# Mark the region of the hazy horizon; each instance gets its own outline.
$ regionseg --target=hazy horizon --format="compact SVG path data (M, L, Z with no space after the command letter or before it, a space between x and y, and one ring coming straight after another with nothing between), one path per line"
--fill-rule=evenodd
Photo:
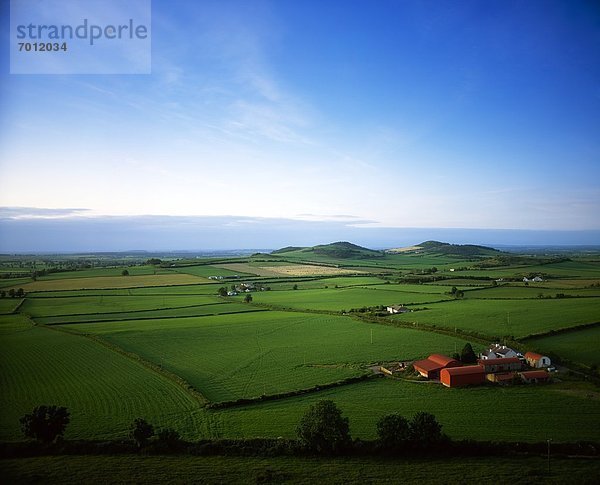
M414 228L373 227L370 222L347 216L339 216L332 221L277 218L233 216L86 216L82 209L63 210L20 208L0 208L0 252L7 253L37 252L90 252L142 250L153 251L182 251L235 250L250 248L276 249L287 246L310 246L338 241L347 241L372 248L388 248L408 246L431 240L460 244L475 244L495 247L506 246L593 246L600 243L600 230L576 231L556 231L461 228Z

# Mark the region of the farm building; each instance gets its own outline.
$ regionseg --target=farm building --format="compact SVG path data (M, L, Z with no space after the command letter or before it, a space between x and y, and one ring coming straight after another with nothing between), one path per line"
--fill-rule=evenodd
M511 348L505 345L501 345L497 343L493 343L488 349L484 350L481 354L481 359L511 358L519 357L518 352Z
M523 382L530 384L531 383L544 383L550 381L550 375L547 371L543 370L534 370L521 372L519 374Z
M528 352L524 355L526 360L529 365L534 368L543 368L551 366L551 359L546 356L532 352Z
M482 366L486 373L493 373L504 372L517 371L522 369L522 363L519 358L515 357L505 357L507 358L483 359L479 359L478 364Z
M478 385L484 383L486 378L485 372L482 366L477 365L471 366L459 367L445 368L440 371L440 379L442 384L447 387L462 387L470 385Z
M410 309L402 305L392 305L387 307L387 312L392 314L405 313L410 312Z
M435 379L439 378L441 369L453 367L460 367L462 364L458 361L449 357L439 354L432 354L426 359L414 362L413 366L422 376L428 379Z
M514 372L503 372L499 373L490 373L486 375L487 380L491 382L503 385L511 384L514 382L516 375Z

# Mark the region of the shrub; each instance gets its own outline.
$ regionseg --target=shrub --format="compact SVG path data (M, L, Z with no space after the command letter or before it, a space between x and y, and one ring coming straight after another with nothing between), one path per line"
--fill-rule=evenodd
M406 445L411 438L411 429L408 420L404 417L398 414L389 414L380 418L377 423L377 435L380 446L387 449L397 449Z
M154 434L154 427L145 420L141 418L136 418L131 426L130 432L130 436L134 441L139 448L143 448L147 444L149 440Z
M344 417L333 401L329 400L321 400L311 406L301 418L297 431L298 437L305 447L313 451L326 454L338 452L343 449L351 443L348 418Z
M27 414L20 418L21 428L25 436L36 439L41 442L48 443L55 441L56 438L63 435L67 425L70 421L70 414L66 407L60 407L53 405L48 406L43 405L34 408L31 414Z

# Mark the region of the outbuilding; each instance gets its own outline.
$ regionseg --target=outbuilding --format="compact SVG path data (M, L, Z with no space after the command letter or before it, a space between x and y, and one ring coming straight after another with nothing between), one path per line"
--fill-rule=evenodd
M449 357L439 354L432 354L426 359L414 362L413 366L417 372L418 372L424 377L428 379L438 379L440 375L440 370L445 368L458 367L462 365L462 363Z
M522 366L522 363L520 359L516 357L504 357L506 358L484 359L479 359L478 364L482 366L486 373L508 372L521 370Z
M486 377L483 367L478 365L470 366L445 368L440 371L440 380L443 385L447 387L462 387L472 385L479 385L485 382Z
M525 357L526 360L529 365L534 368L545 368L551 366L551 359L548 357L537 353L531 352L526 352Z
M521 378L524 382L528 384L535 383L544 383L550 381L550 375L547 371L543 370L534 370L521 372L519 374Z

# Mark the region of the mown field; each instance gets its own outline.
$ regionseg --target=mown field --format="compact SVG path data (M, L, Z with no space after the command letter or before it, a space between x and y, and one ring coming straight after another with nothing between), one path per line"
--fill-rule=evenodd
M478 352L485 344L510 334L517 339L600 321L600 265L592 261L564 261L559 263L449 272L450 268L472 267L473 261L443 255L421 254L386 255L372 259L332 259L319 255L289 254L247 260L200 264L163 268L146 265L128 265L130 276L120 276L124 266L55 273L37 279L9 278L0 281L26 289L25 302L15 298L0 298L0 404L5 411L0 418L0 440L20 440L18 418L39 404L66 405L73 415L66 438L123 439L133 418L143 417L159 427L173 427L188 439L212 438L293 437L298 420L309 405L322 398L332 398L350 419L352 436L374 439L376 419L393 411L409 416L420 410L434 413L452 438L537 441L551 438L556 441L600 440L600 396L594 385L559 375L552 385L447 389L432 383L377 378L292 397L211 411L188 390L175 382L177 377L192 385L207 401L222 402L311 388L370 373L371 363L418 360L432 353L454 354L469 340ZM522 348L552 353L590 368L600 354L599 326L523 340ZM414 312L366 321L367 314L343 315L341 311L392 304L407 304ZM252 303L243 303L245 293L235 297L218 297L218 288L238 285L247 281L271 291L252 291ZM360 275L318 275L306 262L310 260L363 271ZM543 273L546 281L526 286L521 281L493 283L492 278L519 278L520 274ZM416 284L435 265L437 278L448 276L453 279ZM303 268L304 274L290 275L288 268ZM465 293L459 299L450 294L453 287ZM235 276L240 278L208 280L209 276Z
M331 382L368 372L366 368L368 364L392 360L412 360L433 351L451 353L465 345L463 340L432 333L424 333L414 330L367 324L340 316L278 312L274 311L211 317L71 325L71 329L100 336L126 350L140 355L183 377L211 401L222 401L285 392Z
M188 436L195 436L196 425L194 419L198 404L189 394L161 375L149 371L142 365L88 339L38 326L32 326L28 320L19 315L0 317L0 406L3 411L0 415L0 440L15 440L21 437L18 419L41 403L64 405L71 409L72 417L67 434L69 438L107 438L126 437L129 425L135 417L144 416L162 426L166 425L175 426Z

